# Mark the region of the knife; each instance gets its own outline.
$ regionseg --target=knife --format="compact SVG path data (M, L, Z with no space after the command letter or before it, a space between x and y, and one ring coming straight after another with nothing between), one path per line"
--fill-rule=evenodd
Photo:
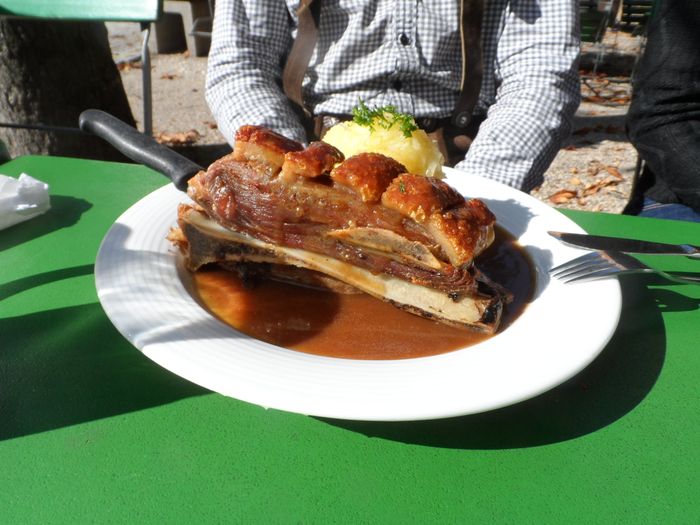
M145 165L168 177L180 191L187 191L187 181L204 168L173 150L159 143L152 137L142 133L113 116L103 111L95 109L87 109L79 115L79 126L82 131L93 134L105 140L128 158Z
M684 255L689 257L700 258L700 247L687 244L683 244L677 245L639 240L573 233L569 233L554 231L549 231L548 233L561 241L568 244L593 250L622 252L644 254Z

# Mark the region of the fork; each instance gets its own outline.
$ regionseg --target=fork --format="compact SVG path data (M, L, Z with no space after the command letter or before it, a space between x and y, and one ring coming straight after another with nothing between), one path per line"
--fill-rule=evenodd
M612 251L602 252L593 251L551 269L549 273L554 277L567 283L571 282L591 280L622 274L633 273L653 273L673 282L685 284L700 284L700 276L680 276L652 268L642 263L636 259L624 253Z

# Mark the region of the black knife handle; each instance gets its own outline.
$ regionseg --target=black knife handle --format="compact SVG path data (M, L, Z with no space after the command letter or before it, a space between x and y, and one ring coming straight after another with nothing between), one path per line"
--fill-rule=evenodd
M105 140L130 159L147 166L168 177L180 191L186 191L188 180L203 168L182 155L159 143L153 138L142 133L113 116L103 111L94 109L89 109L82 112L79 118L79 126L81 130L91 133Z

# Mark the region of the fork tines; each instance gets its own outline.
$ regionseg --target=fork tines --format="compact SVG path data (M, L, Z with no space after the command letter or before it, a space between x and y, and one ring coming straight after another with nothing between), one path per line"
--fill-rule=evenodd
M620 272L620 268L611 260L607 258L599 252L590 252L551 269L550 274L554 277L565 282L569 282L589 280L606 277Z

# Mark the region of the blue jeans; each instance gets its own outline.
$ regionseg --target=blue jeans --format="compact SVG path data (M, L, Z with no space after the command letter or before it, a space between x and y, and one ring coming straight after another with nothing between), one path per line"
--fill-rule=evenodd
M697 214L700 210L700 0L657 0L656 10L649 23L646 48L633 79L633 96L627 118L628 137L645 163L645 167L635 185L630 203L624 213L636 214L647 208L644 198L663 204L678 204L691 209ZM687 214L685 208L667 207L663 213ZM650 205L651 210L658 210L658 206Z
M660 203L648 198L643 198L643 207L635 215L646 217L661 219L670 219L696 222L700 222L700 214L691 208L682 204L674 203L666 204Z

